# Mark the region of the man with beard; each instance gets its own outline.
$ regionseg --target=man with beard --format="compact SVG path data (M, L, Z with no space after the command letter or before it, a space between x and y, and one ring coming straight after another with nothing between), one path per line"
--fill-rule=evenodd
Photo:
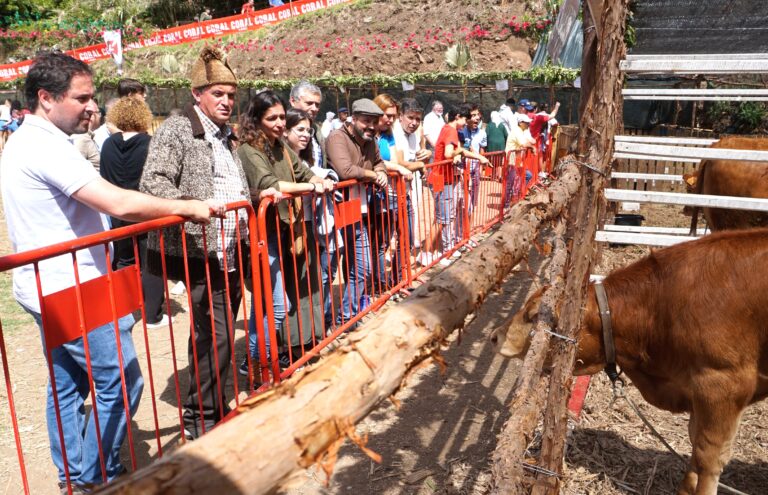
M0 161L0 181L9 236L14 252L22 252L110 230L103 213L126 220L137 222L169 215L181 215L200 222L208 223L211 209L221 211L221 205L196 200L162 199L117 187L104 180L88 161L81 156L69 140L70 135L86 132L90 116L97 111L91 69L84 63L61 53L42 53L33 61L25 81L24 92L31 113L26 116L24 125L11 136ZM51 455L58 472L59 487L63 493L85 493L94 485L112 480L124 472L119 453L127 431L127 423L137 410L143 387L143 381L131 334L134 321L132 314L118 315L117 330L113 322L87 329L87 348L82 336L54 347L47 344L64 333L55 320L42 323L40 301L42 297L75 287L73 256L66 254L39 263L41 291L38 295L35 265L26 265L13 270L14 295L21 306L31 314L40 328L47 359L53 371L53 383L48 385L46 418ZM108 272L105 248L98 246L77 251L76 264L80 283L100 278ZM88 371L90 367L93 374L94 397L90 417L86 417L85 403L90 393ZM71 321L79 321L76 308L72 308ZM101 426L98 435L95 418ZM105 293L103 304L109 304Z
M352 122L342 128L332 131L327 140L328 161L341 180L354 179L365 182L371 182L384 189L388 182L385 165L381 158L375 137L379 119L384 113L371 99L359 99L352 104ZM345 323L359 312L361 300L371 275L371 253L367 226L368 205L372 191L370 186L360 185L345 191L346 199L359 200L363 220L343 228L344 244L342 265L350 271L344 275L347 283L343 294L341 315L337 315L337 325ZM335 276L338 259L326 253L320 257L324 281L328 280L330 284Z

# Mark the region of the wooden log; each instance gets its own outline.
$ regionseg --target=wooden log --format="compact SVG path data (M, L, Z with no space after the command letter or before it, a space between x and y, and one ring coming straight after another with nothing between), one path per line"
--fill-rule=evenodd
M349 335L343 346L277 387L243 402L238 410L239 414L202 437L147 467L103 488L98 494L250 494L273 493L308 466L319 463L330 475L338 450L346 437L363 446L364 440L356 436L354 426L383 400L392 397L403 386L408 372L431 360L441 364L440 347L451 332L463 325L466 316L480 305L487 295L529 251L538 230L543 224L560 215L578 188L581 172L572 165L554 184L511 209L511 220L474 250L419 288L403 302L377 315L359 330Z
M548 378L544 376L544 364L549 349L551 332L555 330L557 309L565 293L565 271L567 256L567 248L563 236L565 232L564 220L560 219L555 230L554 247L548 269L548 287L543 294L534 336L519 373L510 407L510 415L499 436L492 458L491 472L494 484L491 494L496 495L503 495L527 493L528 489L524 471L525 452L532 439L536 426L542 416L548 382Z
M623 128L622 103L621 93L623 80L618 64L626 52L624 41L628 0L604 2L596 67L601 67L601 73L588 97L587 108L580 121L580 143L585 145L579 151L582 160L596 169L597 173L585 173L580 190L568 210L569 223L566 238L572 240L566 284L566 295L558 323L559 333L573 338L581 324L591 265L595 252L594 240L599 215L594 214L605 204L602 192L606 179L610 174L615 134ZM552 370L543 427L541 451L538 466L558 475L562 472L567 430L567 403L570 393L576 346L558 338L552 345ZM540 475L532 491L534 495L557 495L560 485L558 476Z

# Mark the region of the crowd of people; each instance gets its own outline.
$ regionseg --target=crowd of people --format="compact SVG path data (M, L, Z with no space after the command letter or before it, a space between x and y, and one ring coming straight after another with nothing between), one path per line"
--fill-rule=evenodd
M466 103L453 108L434 100L427 113L416 99L379 94L373 99L362 98L318 120L323 97L321 88L305 80L294 85L286 102L272 90L262 90L251 97L235 132L231 126L238 80L220 51L206 47L191 69L192 102L168 117L150 137L152 113L145 100L146 88L136 80L121 80L117 97L106 102L105 122L95 101L91 69L87 65L61 53L43 53L33 61L23 90L30 112L8 141L0 160L0 183L13 250L24 251L163 216L178 215L191 219L186 225L144 235L114 242L113 270L139 263L147 328L166 326L164 278L186 282L192 320L188 346L189 388L183 405L184 436L193 440L215 426L229 411L225 394L230 371L235 319L244 291L238 253L247 253L248 225L245 210L226 211L226 204L241 201L259 203L268 199L266 249L271 295L250 304L247 357L237 365L239 373L252 376L261 349L278 348L281 367L291 364L287 353L305 348L332 328L354 319L367 306L371 288L391 288L399 282L402 250L389 248L406 234L418 262L426 267L453 250L465 233L463 208L477 209L482 168L491 165L484 152L542 148L560 104L550 111L527 100L508 100L484 125L480 106ZM48 390L47 418L51 451L62 489L86 490L125 472L118 455L127 430L123 386L131 415L137 410L143 385L131 334L135 319L129 314L88 332L88 346L93 367L96 405L86 419L84 403L89 393L85 344L82 337L45 352L56 378ZM14 271L14 296L39 325L43 339L56 328L42 328L41 297L75 285L71 258L57 257L40 264L41 295L31 265ZM76 265L81 283L108 273L105 250L94 248L79 252ZM333 203L359 199L361 220L335 227ZM267 324L271 312L279 345L258 342L257 317ZM435 228L422 238L422 228L425 194L433 194ZM342 267L344 281L340 307L333 306L332 285ZM221 218L222 230L205 227L213 217ZM92 418L97 411L102 428L98 439ZM339 190L337 182L355 179L357 185ZM395 187L397 176L406 182L405 192ZM256 315L257 302L270 309Z

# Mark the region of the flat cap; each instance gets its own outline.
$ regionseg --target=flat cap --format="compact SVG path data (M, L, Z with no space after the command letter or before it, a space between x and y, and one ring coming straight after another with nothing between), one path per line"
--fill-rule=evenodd
M359 99L353 102L352 107L352 114L362 114L376 116L381 116L384 114L380 107L371 100L366 98L362 98L364 99Z

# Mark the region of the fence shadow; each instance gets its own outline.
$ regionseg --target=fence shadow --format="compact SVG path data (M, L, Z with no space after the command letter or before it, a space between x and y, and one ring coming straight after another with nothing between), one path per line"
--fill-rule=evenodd
M532 287L536 288L532 275L541 272L545 264L533 249L530 256L530 268L521 263L499 289L490 295L468 325L459 340L443 353L449 369L442 376L436 366L419 377L408 379L412 382L402 394L402 405L398 412L391 406L377 408L358 427L358 431L369 434L367 446L382 456L382 465L373 465L357 447L348 443L343 446L329 490L338 493L414 493L423 487L432 488L435 483L439 493L468 493L488 476L486 460L495 447L497 434L508 417L508 404L513 394L519 363L496 355L487 335L524 303ZM287 490L290 494L327 493L320 485L324 477L319 475L300 488ZM445 491L440 488L449 486L451 490Z

